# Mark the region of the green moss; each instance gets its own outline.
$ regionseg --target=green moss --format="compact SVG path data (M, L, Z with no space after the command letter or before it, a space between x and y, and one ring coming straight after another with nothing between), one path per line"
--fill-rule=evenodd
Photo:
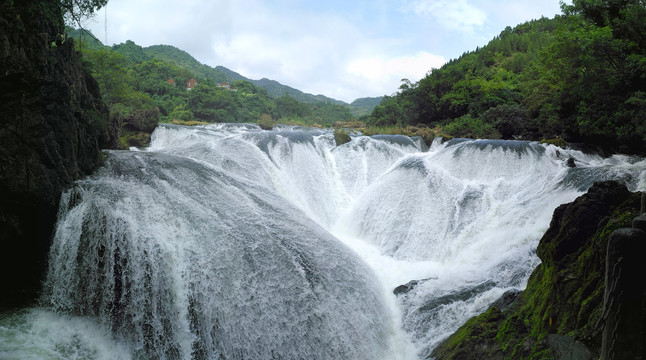
M150 135L148 132L138 131L130 131L123 129L122 134L118 139L117 144L119 149L128 149L131 147L147 147L150 143Z
M546 144L549 144L563 148L567 147L567 143L564 139L560 138L556 138L552 139L544 139L539 142Z
M574 237L575 233L551 228L541 242L540 248L543 263L536 268L530 277L525 290L511 307L494 319L493 315L498 309L493 307L483 314L470 320L435 350L436 359L489 359L493 352L481 352L478 348L499 349L498 358L511 359L555 359L554 355L547 342L547 334L564 335L582 341L595 352L600 348L600 334L597 324L603 310L605 255L608 240L611 233L619 228L631 226L632 219L637 216L639 207L639 195L626 193L626 197L606 198L610 203L606 211L610 215L600 220L595 219L596 231L564 258L557 261L553 257L556 244L565 240L561 237ZM566 228L577 224L569 222L567 216L576 216L581 209L589 205L590 201L583 200L579 208L572 208L567 215L561 211L560 224ZM491 327L496 329L492 336Z
M178 125L189 126L207 125L210 123L206 122L193 120L186 121L173 119L170 123Z
M276 122L270 115L266 114L262 114L259 120L258 119L258 124L262 130L271 130L276 124Z
M500 326L503 316L500 310L496 307L490 307L486 312L469 320L434 351L431 356L441 359L453 360L462 359L480 358L485 359L500 358L501 354L500 346L494 340Z
M339 146L346 143L351 141L351 137L349 135L345 130L341 129L335 129L334 134L335 141L337 146Z

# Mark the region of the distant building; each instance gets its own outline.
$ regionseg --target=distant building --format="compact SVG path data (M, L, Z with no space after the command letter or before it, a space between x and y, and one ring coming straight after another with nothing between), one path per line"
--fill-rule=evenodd
M173 78L169 78L166 82L171 85L174 86L176 86L176 83L174 79Z
M227 89L227 90L236 92L237 90L232 88L230 83L226 83L226 82L224 83L218 83L216 86L219 88Z
M187 90L190 90L194 88L198 83L196 79L194 78L189 78L191 79L187 80L185 86Z

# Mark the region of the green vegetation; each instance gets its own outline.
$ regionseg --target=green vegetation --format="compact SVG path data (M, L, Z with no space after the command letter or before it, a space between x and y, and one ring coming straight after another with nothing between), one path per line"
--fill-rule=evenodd
M639 214L639 194L631 193L622 185L615 183L601 183L592 187L588 193L569 204L563 205L556 210L550 227L540 241L537 252L542 262L534 271L528 281L526 289L504 311L495 305L482 314L471 319L437 348L433 352L435 359L555 359L550 343L550 334L582 343L589 349L598 352L601 346L602 315L605 286L605 262L608 239L614 230L624 227L630 227L633 219Z
M633 0L608 1L575 0L572 5L563 5L564 15L551 19L544 18L519 25L514 28L508 27L484 47L464 54L460 58L449 62L416 83L404 80L396 95L386 97L364 120L370 125L402 126L424 124L433 127L440 124L450 135L471 137L496 136L506 139L517 137L529 139L561 138L569 142L584 142L607 146L614 150L646 154L646 41L643 35L646 31L646 8L643 1Z
M147 137L137 132L150 133L159 122L170 122L180 124L201 124L219 122L262 122L262 127L271 128L276 123L329 126L338 121L349 121L354 119L348 106L330 101L320 101L302 102L287 93L273 98L267 90L222 67L215 69L199 63L188 54L174 47L161 45L143 48L131 41L111 47L104 46L92 35L83 31L68 29L68 35L79 39L79 49L83 54L84 63L98 82L104 100L109 105L112 117L125 129L119 142L120 147L145 145ZM184 85L191 79L197 79L197 85L190 90Z
M352 115L358 118L364 116L369 115L376 106L379 105L383 98L384 97L372 97L370 98L360 98L353 101L350 105L350 111Z
M262 130L271 130L276 124L275 120L269 115L267 114L262 114L258 122L258 124Z
M546 139L563 139L560 143L581 142L599 145L612 151L646 154L646 42L641 34L646 33L646 9L641 0L575 0L572 5L562 5L563 15L551 19L543 18L507 28L484 47L466 53L415 83L403 79L397 94L380 98L358 99L350 105L319 95L310 95L268 79L250 80L223 67L213 68L200 63L188 54L172 46L160 45L143 48L130 41L107 48L94 38L77 31L70 31L71 36L84 38L82 51L113 111L127 118L140 104L144 109L159 108L159 122L257 122L262 114L267 114L277 122L313 126L360 120L373 130L385 127L406 129L410 126L442 129L442 133L453 137ZM189 78L196 78L199 84L189 92L182 86ZM228 90L217 86L223 81L232 85ZM431 133L424 129L425 139ZM398 133L411 134L407 129ZM174 85L166 83L172 77Z
M108 0L59 0L57 2L63 11L64 16L68 22L72 22L80 25L82 20L90 17L97 11L107 4Z
M351 138L349 134L343 129L337 128L334 132L334 136L336 145L339 146L343 144L347 143L351 141Z

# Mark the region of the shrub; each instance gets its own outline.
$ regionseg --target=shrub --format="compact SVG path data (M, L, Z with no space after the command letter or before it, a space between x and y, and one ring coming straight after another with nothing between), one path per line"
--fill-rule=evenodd
M351 141L351 137L349 135L345 130L341 129L335 129L334 134L335 141L337 146L339 146L346 143Z
M263 113L258 121L258 124L262 130L271 130L276 125L276 121L269 115L265 113Z
M494 126L485 122L479 118L474 118L469 115L465 115L450 122L443 127L443 130L449 135L456 137L473 138L494 139L498 139L501 137L499 132L494 127Z

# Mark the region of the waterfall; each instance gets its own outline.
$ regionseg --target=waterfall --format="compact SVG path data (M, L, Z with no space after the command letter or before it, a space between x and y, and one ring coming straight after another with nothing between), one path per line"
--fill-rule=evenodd
M618 155L608 158L531 142L478 140L437 141L428 149L421 140L400 136L354 136L351 142L336 147L331 130L285 126L267 132L246 124L218 124L200 127L162 125L154 132L151 146L144 151L106 151L106 166L63 194L40 307L0 316L0 357L98 358L227 359L420 359L465 321L480 312L507 291L522 289L538 261L534 251L550 220L554 209L584 192L595 181L613 179L623 181L633 191L646 189L646 160Z

